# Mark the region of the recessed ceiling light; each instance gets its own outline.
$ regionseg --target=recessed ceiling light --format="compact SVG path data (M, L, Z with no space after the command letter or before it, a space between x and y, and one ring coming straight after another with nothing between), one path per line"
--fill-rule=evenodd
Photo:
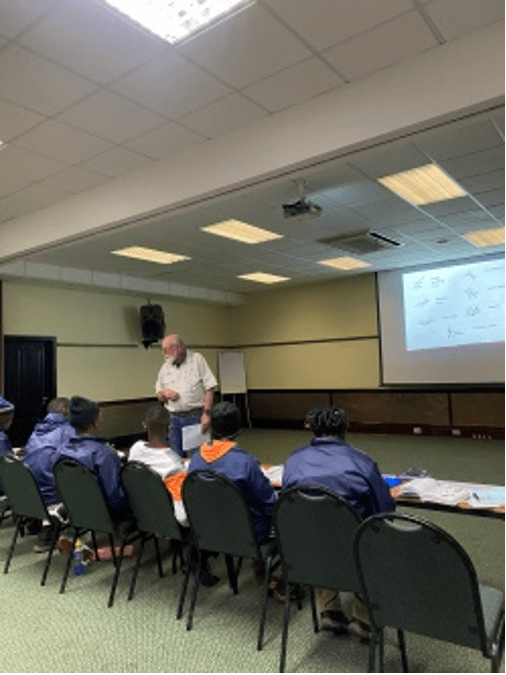
M290 278L270 274L261 272L257 272L237 276L238 278L256 282L266 284L271 284L286 281L290 279Z
M349 270L371 266L370 263L355 258L343 256L341 257L319 261L318 260L319 264L326 265L338 269L345 270Z
M142 26L170 43L175 43L180 41L215 22L234 10L238 11L252 4L256 0L106 0L107 3Z
M442 170L436 164L428 164L410 170L378 178L378 182L409 202L415 205L421 205L443 201L465 196L466 192Z
M161 264L171 264L179 261L191 259L188 256L161 251L138 246L132 246L110 252L116 255L118 255Z
M239 241L243 243L252 244L256 244L267 241L282 238L282 235L236 220L231 219L220 223L201 228L202 231Z
M505 231L504 227L499 227L495 228L491 228L477 231L471 231L461 236L475 246L481 248L500 245L505 245Z

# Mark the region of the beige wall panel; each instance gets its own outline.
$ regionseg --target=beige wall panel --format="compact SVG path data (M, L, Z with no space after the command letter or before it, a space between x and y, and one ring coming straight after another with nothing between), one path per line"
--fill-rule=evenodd
M248 298L245 305L234 309L237 326L237 338L239 344L249 344L343 337L370 336L377 335L377 322L374 277L372 273L290 289L283 289L263 292Z
M378 343L376 339L301 345L290 345L274 347L253 348L245 350L247 383L248 389L325 389L348 388L374 388L379 386Z

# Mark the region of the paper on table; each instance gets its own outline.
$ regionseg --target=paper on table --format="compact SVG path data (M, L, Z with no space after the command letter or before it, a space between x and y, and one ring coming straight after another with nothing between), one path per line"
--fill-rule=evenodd
M202 433L200 423L198 424L185 426L182 430L182 442L183 450L187 451L201 446L202 444L210 441L210 432Z
M488 508L504 506L505 504L505 487L483 487L474 489L469 500L469 506L472 508Z
M273 486L282 486L283 465L272 465L274 466L266 465L261 465L261 469L264 474L269 480Z
M467 502L471 496L470 485L448 481L441 481L431 478L415 478L402 486L399 492L400 496L420 498L423 501L452 505L456 505L462 501Z

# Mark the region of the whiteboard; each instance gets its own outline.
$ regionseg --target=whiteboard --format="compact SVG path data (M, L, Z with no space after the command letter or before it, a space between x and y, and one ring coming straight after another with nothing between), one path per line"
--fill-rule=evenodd
M219 355L219 368L220 390L222 394L228 393L232 394L241 393L247 393L244 354L241 352L232 351L228 352L221 352Z

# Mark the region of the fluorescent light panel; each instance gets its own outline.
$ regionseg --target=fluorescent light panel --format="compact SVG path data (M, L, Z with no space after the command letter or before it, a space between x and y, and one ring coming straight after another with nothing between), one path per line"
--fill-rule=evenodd
M379 178L377 181L402 198L415 205L421 205L444 201L464 196L467 194L460 186L435 164L429 164L406 171Z
M355 258L343 256L335 258L319 261L318 260L319 264L326 265L331 267L342 270L349 270L361 268L370 266L370 263Z
M237 276L238 278L256 282L266 284L271 284L286 281L290 279L290 278L270 274L261 272L257 272Z
M188 256L166 252L138 246L132 246L112 251L113 254L165 265L184 260L190 259Z
M500 245L505 245L505 229L501 226L496 228L491 228L483 230L471 231L461 236L475 246L482 248Z
M202 231L239 241L243 243L252 244L256 244L267 241L282 238L282 235L265 230L234 219L230 219L213 225L201 228Z
M142 26L170 43L176 43L195 33L210 24L220 19L233 10L239 11L252 3L256 0L106 0L107 3Z

